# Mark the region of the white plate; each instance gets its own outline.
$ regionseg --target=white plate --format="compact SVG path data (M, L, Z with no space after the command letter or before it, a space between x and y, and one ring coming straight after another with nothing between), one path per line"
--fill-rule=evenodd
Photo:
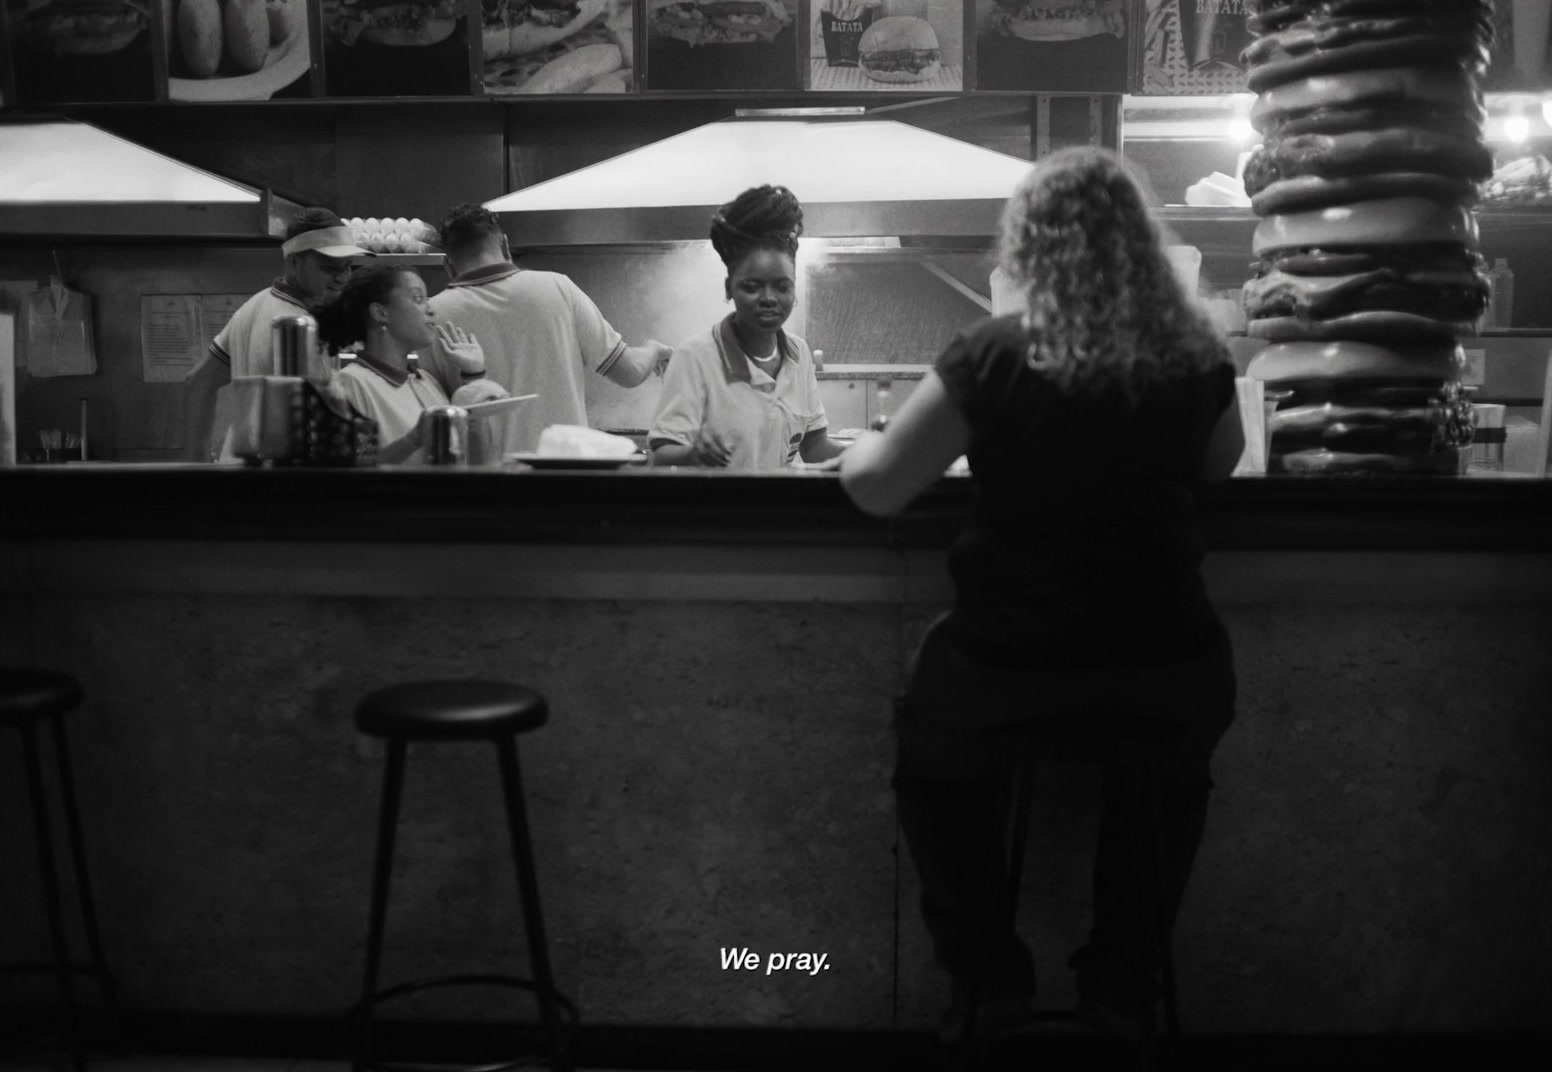
M522 396L510 396L479 403L475 403L464 407L468 413L471 419L486 419L506 412L527 401L537 398L538 394L530 394Z
M174 101L195 102L269 99L276 92L288 86L308 71L311 65L311 53L306 17L308 0L290 0L287 7L291 30L284 42L270 48L263 67L259 71L244 75L203 79L168 78L169 98ZM175 31L173 37L173 47L178 48Z
M630 456L605 458L554 456L549 456L531 453L509 453L504 456L506 461L516 461L537 469L612 469L630 465L641 465L647 461L647 455L639 452Z

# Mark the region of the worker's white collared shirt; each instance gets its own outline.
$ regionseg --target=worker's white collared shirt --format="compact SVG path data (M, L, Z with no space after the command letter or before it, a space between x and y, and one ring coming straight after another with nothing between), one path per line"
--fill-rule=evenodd
M275 375L272 339L272 326L276 318L311 314L300 293L291 288L283 279L277 279L270 287L254 295L244 302L211 343L207 358L229 366L231 378ZM213 432L222 433L221 462L237 462L233 448L231 387L223 386L217 393Z
M477 340L486 358L486 375L515 396L537 394L537 399L489 421L497 454L536 451L542 429L552 424L587 425L585 380L590 372L606 374L626 350L626 344L592 301L568 276L553 272L521 269L508 262L464 272L428 301L438 323L453 322ZM461 373L437 342L421 355L424 368L450 396L461 385Z
M421 373L398 370L380 364L363 354L340 371L334 380L352 405L363 415L377 421L379 447L386 446L402 438L417 426L422 412L429 408L449 405L449 399L435 379ZM423 446L407 459L406 464L421 464L424 460Z
M659 407L648 440L693 445L702 427L710 427L732 448L729 468L777 469L793 465L805 435L828 428L809 347L802 338L779 331L777 352L781 355L774 377L758 368L741 347L733 331L731 315L676 349L665 374Z

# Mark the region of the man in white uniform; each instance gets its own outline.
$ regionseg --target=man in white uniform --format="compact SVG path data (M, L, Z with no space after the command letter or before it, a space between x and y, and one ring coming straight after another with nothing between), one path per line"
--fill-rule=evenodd
M210 461L218 399L234 377L274 375L270 327L277 317L311 313L310 309L337 295L351 271L347 258L369 252L355 245L350 231L332 211L320 208L303 209L287 228L283 248L285 275L244 303L215 338L205 358L188 376L185 409L186 448L192 461ZM220 460L232 462L229 427L222 428Z
M428 301L438 323L453 322L478 340L486 358L486 375L514 395L538 394L538 398L493 421L492 433L497 454L536 451L542 430L551 424L586 425L585 379L595 372L624 387L635 387L666 366L673 348L653 340L639 346L628 346L587 295L564 274L521 269L511 262L508 242L494 214L479 206L467 204L453 208L441 225L440 236L452 283ZM422 363L451 397L464 379L438 343Z

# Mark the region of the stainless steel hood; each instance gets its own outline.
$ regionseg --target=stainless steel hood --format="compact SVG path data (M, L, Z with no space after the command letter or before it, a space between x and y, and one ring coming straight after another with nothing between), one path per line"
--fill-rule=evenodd
M278 238L301 206L263 190L238 183L179 162L84 123L54 118L12 118L0 122L0 235L48 238L100 237L117 238Z
M486 203L501 218L514 246L635 243L706 239L711 212L746 188L768 183L788 186L804 204L805 235L818 237L994 235L1003 203L1030 167L1030 162L890 120L871 118L740 117L707 125Z

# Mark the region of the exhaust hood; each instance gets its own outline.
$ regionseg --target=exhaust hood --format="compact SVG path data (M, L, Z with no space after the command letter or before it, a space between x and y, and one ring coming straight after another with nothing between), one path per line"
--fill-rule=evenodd
M883 118L738 117L712 123L488 202L485 206L499 215L514 246L533 246L705 240L713 211L748 187L769 183L788 186L804 205L805 236L823 237L995 235L1002 205L1031 167L1031 162Z
M85 123L61 119L18 119L0 123L0 236L140 238L280 238L287 223L302 207L270 192L228 180L154 152Z

